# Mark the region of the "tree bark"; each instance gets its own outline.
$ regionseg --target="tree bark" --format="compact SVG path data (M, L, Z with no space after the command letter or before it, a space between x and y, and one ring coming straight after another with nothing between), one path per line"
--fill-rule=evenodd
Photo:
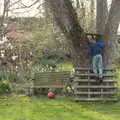
M96 29L96 23L95 25L96 20L95 15L96 17L95 8L95 1L94 0L90 0L90 18L89 29L88 29L91 33L95 33Z
M96 17L97 23L96 22L97 26L97 33L103 35L104 33L105 27L106 21L107 23L108 11L107 4L107 0L97 0L97 19Z
M5 30L4 29L4 23L8 17L8 13L9 9L8 11L9 7L9 2L11 1L7 0L4 0L4 7L2 16L1 16L0 29L1 34L0 37L2 39L4 35Z
M78 0L76 0L76 8L79 8L80 6L80 1Z
M118 28L120 20L120 0L113 0L112 3L111 8L109 14L108 20L105 26L104 39L104 40L107 44L106 49L105 47L104 57L104 61L105 67L111 67L112 65L114 54L114 47L115 43L114 38L116 37L114 37L117 33Z
M70 0L44 0L47 2L51 9L53 13L54 18L58 26L60 27L67 39L71 41L72 43L74 56L73 54L74 64L75 68L76 66L83 67L88 66L89 60L88 62L87 47L88 47L87 43L87 39L85 34L78 21L76 12L75 11L72 5Z

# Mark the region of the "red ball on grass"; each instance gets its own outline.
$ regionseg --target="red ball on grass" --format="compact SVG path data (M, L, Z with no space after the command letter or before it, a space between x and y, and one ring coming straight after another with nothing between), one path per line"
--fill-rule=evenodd
M53 92L49 92L48 95L47 95L49 99L54 99L55 98L55 94Z

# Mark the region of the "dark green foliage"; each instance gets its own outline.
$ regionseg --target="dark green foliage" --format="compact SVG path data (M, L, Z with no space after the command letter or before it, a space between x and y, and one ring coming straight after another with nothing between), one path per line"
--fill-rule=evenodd
M1 81L0 84L0 94L10 93L11 91L11 90L10 86L8 82Z
M57 63L55 61L51 59L41 59L40 62L40 64L44 65L42 66L46 66L50 67L55 68Z
M15 74L5 73L0 73L0 80L10 80L14 81L16 79L16 75Z

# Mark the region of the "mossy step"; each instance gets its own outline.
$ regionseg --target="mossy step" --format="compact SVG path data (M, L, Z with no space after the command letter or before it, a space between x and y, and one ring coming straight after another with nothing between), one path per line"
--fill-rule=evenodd
M76 74L76 77L93 77L97 75L93 74L89 73L91 74ZM113 74L103 74L103 77L115 77L115 75Z
M91 82L89 83L93 82L96 82L98 80L92 79L75 79L74 82ZM103 83L116 83L118 81L114 80L103 80Z
M98 85L85 85L87 86L82 85L80 86L81 85L75 87L76 89L79 88L95 88L100 89L98 88L109 89L114 89L118 87L112 86L110 86L106 85L108 86Z
M76 98L75 101L78 102L95 102L102 101L100 102L105 101L112 101L110 102L115 101L117 101L117 98Z
M92 69L90 68L75 68L75 71L90 71ZM106 71L114 71L116 69L114 68L106 68L102 70Z
M112 91L114 92L76 92L75 95L112 95L116 94L116 91Z

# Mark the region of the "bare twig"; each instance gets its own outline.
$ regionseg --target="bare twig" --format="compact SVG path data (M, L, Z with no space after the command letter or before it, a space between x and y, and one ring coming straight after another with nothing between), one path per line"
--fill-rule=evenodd
M40 1L38 0L36 0L36 1L31 4L32 5L26 6L25 4L21 3L23 6L24 7L20 7L14 9L22 9L29 8L33 6Z
M22 0L19 0L15 2L10 5L9 7L11 7L16 4L20 2Z
M42 3L36 8L38 9L42 6L44 6L46 2L46 1Z

